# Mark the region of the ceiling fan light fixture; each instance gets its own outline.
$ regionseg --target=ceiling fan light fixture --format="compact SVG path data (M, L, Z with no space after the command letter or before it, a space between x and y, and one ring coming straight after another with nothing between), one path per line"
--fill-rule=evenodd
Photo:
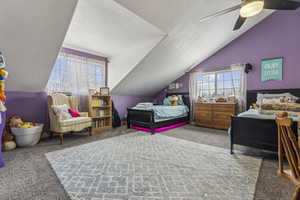
M264 1L262 0L245 0L245 1L240 10L240 16L246 18L254 16L260 13L264 8Z

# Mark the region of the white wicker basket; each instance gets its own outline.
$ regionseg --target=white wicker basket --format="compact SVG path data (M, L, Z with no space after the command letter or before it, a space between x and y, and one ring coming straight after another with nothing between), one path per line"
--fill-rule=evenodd
M36 145L39 141L43 130L43 124L39 124L39 125L33 127L23 128L11 128L11 130L16 140L17 146L21 147L32 146Z

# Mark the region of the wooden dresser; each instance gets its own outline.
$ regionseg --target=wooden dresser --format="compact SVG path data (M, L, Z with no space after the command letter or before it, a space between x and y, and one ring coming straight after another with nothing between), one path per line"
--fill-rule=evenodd
M195 124L201 126L212 128L223 129L228 129L230 126L230 117L231 115L235 115L237 111L237 104L229 103L196 103L194 106Z

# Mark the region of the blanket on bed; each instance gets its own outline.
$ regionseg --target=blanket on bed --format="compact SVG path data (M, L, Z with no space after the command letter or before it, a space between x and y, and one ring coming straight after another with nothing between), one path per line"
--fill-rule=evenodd
M186 115L189 111L189 108L186 106L184 105L172 106L154 105L156 106L151 106L145 107L137 106L132 109L143 110L153 110L154 114L156 118L172 118Z

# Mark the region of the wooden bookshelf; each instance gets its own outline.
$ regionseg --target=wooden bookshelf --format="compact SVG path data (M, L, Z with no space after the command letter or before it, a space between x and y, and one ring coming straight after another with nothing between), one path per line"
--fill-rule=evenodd
M112 128L112 105L111 96L90 95L88 98L89 115L92 119L92 130L95 131L101 131L108 130Z

